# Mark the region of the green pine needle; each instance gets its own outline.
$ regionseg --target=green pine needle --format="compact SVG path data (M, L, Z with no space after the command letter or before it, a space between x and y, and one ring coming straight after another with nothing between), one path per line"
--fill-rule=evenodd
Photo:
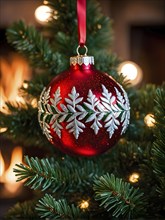
M7 104L6 102L6 107L9 113L7 114L0 112L0 128L7 127L7 129L3 134L3 135L17 143L20 144L28 146L41 146L48 145L48 141L47 140L42 134L42 132L39 126L38 120L37 117L37 108L35 108L28 103L18 103L14 102L12 103L8 102Z
M159 182L158 191L161 197L165 199L165 143L164 145L165 141L165 83L161 86L163 87L158 88L156 92L155 102L154 117L156 121L154 132L156 139L153 145L152 154L152 159L154 171L157 177L157 179Z
M39 218L36 211L35 212L34 206L36 205L36 201L33 201L29 200L31 201L26 201L22 203L16 203L13 207L9 209L7 213L6 218L10 220L21 220L25 219L32 220L38 220Z
M125 217L129 219L133 217L138 213L140 215L144 208L143 205L143 193L140 193L139 189L136 189L128 183L124 182L122 179L116 178L112 173L111 175L107 174L97 178L94 182L94 186L93 188L96 194L95 199L101 202L100 205L104 207L107 211L111 211L112 212L112 216L119 218L120 217Z
M36 209L38 213L41 218L58 219L73 219L77 220L81 213L81 210L73 204L69 205L65 199L59 200L54 200L56 199L51 196L52 195L46 194L45 195L42 199L40 199L38 204L36 205Z
M58 0L54 1L53 0L49 0L45 3L59 13L57 15L58 19L55 19L55 16L53 16L51 21L49 22L50 28L54 34L52 37L54 39L53 44L54 48L55 48L63 54L66 54L66 56L72 56L76 51L77 45L78 47L77 25L76 1L77 0L62 1ZM89 0L91 1L87 1L87 40L86 44L89 50L90 55L99 53L101 54L107 50L109 51L111 45L112 39L112 26L111 21L108 17L104 16L101 10L100 6L98 2L94 0Z
M62 56L57 52L53 52L49 45L48 41L45 39L43 37L33 26L26 26L23 21L18 21L20 22L15 22L7 31L7 36L8 42L12 44L16 50L20 52L26 56L27 58L34 67L38 67L44 69L48 69L52 72L54 73L58 73L64 69L65 67L63 66L65 63L63 59L63 63L61 62Z
M87 40L86 44L88 48L89 54L95 57L96 68L111 75L116 80L125 87L130 101L131 109L131 115L130 124L124 137L125 144L121 141L118 145L104 154L99 156L94 159L74 158L67 156L62 157L54 153L50 159L45 158L43 159L25 157L25 164L18 164L14 170L19 181L26 180L24 184L34 190L40 190L51 193L41 198L36 207L36 202L31 201L19 204L10 209L7 217L12 220L31 219L37 219L37 213L39 213L39 218L52 219L77 219L82 216L79 209L75 205L81 196L84 195L90 198L90 207L87 212L84 212L87 217L93 219L93 213L96 218L106 216L110 219L116 218L120 219L151 218L156 219L164 217L163 201L165 197L165 131L165 83L161 88L157 89L155 85L147 85L140 89L128 87L122 74L118 75L117 68L119 61L117 57L111 52L112 30L112 25L111 20L102 14L98 3L94 0L89 0L87 4ZM20 104L6 103L10 113L6 114L0 112L0 128L8 128L2 135L26 146L37 146L54 149L46 139L42 133L37 118L37 108L31 107L31 98L38 98L41 91L55 75L68 68L69 64L69 57L74 55L78 44L77 27L76 0L48 0L44 3L54 9L52 19L43 27L39 29L27 25L21 21L14 23L7 31L7 37L8 41L17 51L25 56L33 67L33 72L35 76L28 84L28 88L22 88L28 104ZM138 170L140 175L140 181L134 185L137 185L144 191L145 197L144 201L142 192L121 179L109 174L102 175L107 172L112 172L126 179L134 170ZM156 128L150 128L145 125L144 118L149 113L153 113L156 121ZM145 210L145 199L147 202L147 213ZM39 32L43 30L46 36ZM55 200L61 198L61 194L65 199ZM95 191L95 202L93 197ZM100 202L100 208L97 206ZM67 202L74 203L71 205Z
M98 160L95 162L91 160L84 159L74 159L68 156L58 161L54 158L46 159L48 158L41 159L25 156L25 164L17 164L16 167L18 168L14 168L14 172L15 172L17 177L18 177L17 181L20 181L26 179L25 185L30 187L30 188L35 190L40 188L43 192L44 190L51 189L53 193L59 190L64 191L73 191L86 189L86 187L92 185L93 179L96 175L100 175L102 172L102 168L98 164Z

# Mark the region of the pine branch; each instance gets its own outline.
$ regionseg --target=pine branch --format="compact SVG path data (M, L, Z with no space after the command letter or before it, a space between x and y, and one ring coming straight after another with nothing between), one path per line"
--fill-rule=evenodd
M48 69L51 71L49 72L57 73L61 72L65 67L64 60L63 63L61 62L62 58L62 54L61 56L58 52L53 52L49 45L47 40L43 38L43 36L32 26L26 26L23 21L20 21L15 23L7 30L7 36L8 42L12 44L16 50L20 52L25 55L30 62L34 67L38 67L42 69Z
M88 1L87 4L87 17L88 21L90 20L87 25L87 45L91 54L99 54L97 53L103 54L103 51L109 50L112 42L113 37L112 28L112 24L110 18L105 16L102 14L100 5L97 1L93 0L94 1ZM89 19L89 18L93 18L94 19Z
M77 21L76 4L75 0L62 1L56 0L58 1L49 0L45 3L52 8L53 8L56 13L56 16L52 16L49 27L52 32L57 34L52 36L56 39L52 41L55 48L63 54L67 56L73 55L76 50L78 44L77 31ZM95 54L100 53L106 50L110 46L112 39L112 29L110 19L102 14L101 11L100 5L96 0L92 0L87 2L87 20L88 18L87 27L87 42L86 44L91 54Z
M20 180L26 179L25 185L30 187L30 188L35 190L40 188L43 192L48 189L52 190L52 192L61 191L73 191L85 189L88 185L89 187L93 181L93 176L102 174L102 167L97 165L98 160L95 162L91 160L74 159L67 156L58 161L58 160L54 158L48 159L47 158L39 160L36 156L36 158L25 156L25 164L16 164L17 168L14 169L14 171L18 177L17 181L22 181Z
M26 103L11 103L7 102L6 105L9 113L7 114L0 112L0 127L7 127L7 130L3 135L10 139L12 139L16 142L27 146L33 145L34 146L43 146L47 144L48 146L48 142L46 139L42 134L37 118L37 109L32 107L30 104Z
M110 158L108 159L112 162L110 164L106 166L106 171L108 172L112 172L119 175L124 178L125 176L125 181L129 175L133 172L138 172L140 176L144 171L146 164L151 157L151 146L148 144L140 142L127 141L126 139L122 138L118 143L116 147L112 149L109 156ZM146 179L146 176L143 180L141 177L140 181L144 181L145 183ZM152 174L150 178L153 178ZM147 177L149 177L148 173Z
M28 85L27 88L21 87L21 92L23 93L22 95L26 97L29 96L27 97L31 96L29 97L35 97L39 98L42 91L44 87L46 87L49 83L51 81L52 77L51 75L46 73L41 73L43 74L38 74L33 77L34 78L29 81L23 81Z
M145 114L152 113L153 111L153 109L155 105L154 103L154 99L156 91L156 85L152 84L148 84L141 88L142 89L137 90L138 96L139 99L134 100L134 105L136 102L137 108L138 106L138 111L141 112L141 113L147 115Z
M103 206L107 211L111 211L113 217L122 218L120 217L125 217L129 219L136 216L136 214L141 215L144 208L143 205L144 205L143 200L143 193L140 193L139 189L137 189L133 188L130 184L125 182L121 179L117 178L112 174L111 175L107 174L97 178L94 182L94 186L93 188L96 194L95 199L101 202L100 206Z
M35 212L34 206L36 205L36 201L26 201L22 203L18 203L13 206L13 207L8 210L6 217L6 219L13 220L21 220L25 219L32 220L38 220L39 218L36 211Z
M119 74L116 69L117 69L118 65L119 65L120 61L115 54L108 54L104 52L104 53L100 55L101 54L96 54L95 59L95 65L97 69L103 72L107 73L111 76L126 89L129 89L127 88L130 84L129 81L125 79L125 77L121 73Z
M151 127L147 127L147 126L144 121L145 116L150 113L153 114L155 93L156 93L156 86L153 84L148 84L138 90L130 90L128 94L131 108L131 115L130 124L128 127L126 135L127 140L136 142L140 142L144 143L145 142L152 143L154 140L153 132L153 128Z
M41 218L58 219L73 219L78 220L79 216L80 218L81 213L80 209L73 204L69 205L65 199L59 200L54 200L56 199L51 196L52 195L46 194L43 198L38 201L40 202L36 205L36 209Z
M55 187L54 190L55 192L60 186L61 182L61 178L63 178L59 175L59 171L56 165L57 170L52 166L51 165L48 159L44 159L40 160L37 158L31 158L29 159L27 155L25 158L26 165L22 164L18 165L19 164L15 165L19 168L15 168L14 171L19 178L18 177L17 181L20 181L24 179L27 179L25 183L25 186L30 186L30 188L35 190L39 188L40 188L44 191L45 190L51 186Z
M103 53L104 54L99 55L101 54L96 54L95 57L95 64L96 68L104 72L108 72L112 70L115 70L119 64L120 62L120 61L115 54L111 54ZM119 74L117 72L113 75L119 76Z
M156 122L154 132L156 139L153 145L152 154L153 157L152 160L154 171L157 177L157 179L159 182L159 184L158 191L161 197L165 199L165 82L161 87L156 90L155 104L154 114Z

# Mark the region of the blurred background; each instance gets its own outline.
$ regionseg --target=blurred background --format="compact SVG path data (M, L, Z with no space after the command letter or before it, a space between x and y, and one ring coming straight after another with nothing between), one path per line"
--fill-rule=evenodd
M139 87L147 83L153 83L159 85L165 80L165 0L99 0L103 13L111 18L113 23L114 39L112 49L120 58L123 62L119 67L119 72L123 72L132 82L132 85ZM14 51L7 42L5 34L6 28L15 21L21 19L25 20L27 24L33 24L39 28L44 25L44 19L42 10L35 13L36 9L44 2L40 0L0 0L0 78L1 82L0 87L0 106L3 107L5 101L13 101L22 102L24 101L18 91L24 80L28 80L32 77L30 67L25 59ZM22 183L15 183L15 178L12 172L14 164L22 161L22 146L17 146L9 141L0 137L0 205L0 218L1 218L10 205L15 203L15 201L20 201L29 196L30 198L30 193L28 190L22 194L21 189ZM5 128L0 128L1 133L5 132ZM34 100L34 105L36 105L36 100ZM36 151L34 156L37 156Z
M99 0L100 4L101 4L103 13L111 18L113 22L114 35L113 50L123 61L128 60L132 61L139 65L143 72L143 84L148 83L153 83L160 84L165 78L165 0ZM1 53L4 53L6 49L5 30L10 24L19 19L24 19L27 23L35 25L39 27L41 25L36 19L34 14L37 7L41 5L43 1L39 0L1 0L0 3L0 29Z

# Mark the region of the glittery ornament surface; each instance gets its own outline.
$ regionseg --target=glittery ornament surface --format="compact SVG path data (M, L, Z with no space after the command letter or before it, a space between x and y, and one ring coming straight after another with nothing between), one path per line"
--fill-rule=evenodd
M54 78L47 88L44 89L41 95L39 103L39 121L44 134L45 134L50 142L65 153L73 155L92 156L100 154L104 152L110 148L118 141L120 137L125 131L129 123L130 111L128 98L126 93L120 85L110 76L95 69L93 64L86 64L77 64L71 65L70 69L60 74Z

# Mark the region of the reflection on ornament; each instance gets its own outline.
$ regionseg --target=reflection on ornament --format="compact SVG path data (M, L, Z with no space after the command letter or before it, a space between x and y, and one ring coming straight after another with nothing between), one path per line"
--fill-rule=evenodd
M49 20L51 16L52 10L51 8L45 5L42 5L38 7L37 8L35 11L35 16L38 21L42 23L47 22L49 21L47 20Z
M133 183L135 183L139 181L139 177L140 177L138 173L132 173L129 177L129 181Z
M81 209L87 209L89 206L89 202L84 200L82 200L79 206Z
M140 83L142 79L142 77L143 77L141 68L135 63L131 61L124 61L126 62L122 62L119 66L118 70L119 74L122 73L126 78L126 80L129 80L131 84L132 85L134 86Z
M154 115L152 114L147 114L144 119L145 124L149 127L154 127L155 126L155 122Z

